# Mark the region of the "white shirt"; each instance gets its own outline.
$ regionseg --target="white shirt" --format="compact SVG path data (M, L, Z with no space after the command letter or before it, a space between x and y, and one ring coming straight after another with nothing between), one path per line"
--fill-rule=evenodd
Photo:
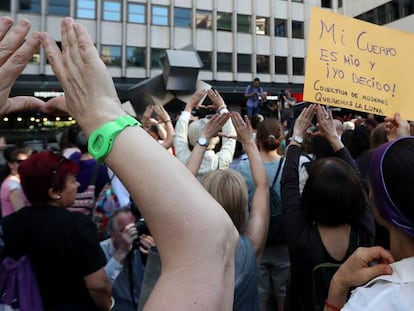
M351 297L347 303L342 309L345 311L354 311L358 310L371 311L390 311L394 310L403 311L409 311L414 310L414 257L410 257L394 263L391 265L393 269L393 275L388 275L380 276L372 280L365 285L354 290Z

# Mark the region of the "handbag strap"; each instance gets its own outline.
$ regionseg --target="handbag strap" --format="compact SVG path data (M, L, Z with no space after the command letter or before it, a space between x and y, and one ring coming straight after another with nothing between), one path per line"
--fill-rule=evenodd
M275 176L271 185L271 188L273 188L278 177L281 170L281 169L284 159L283 155L280 159L279 163Z

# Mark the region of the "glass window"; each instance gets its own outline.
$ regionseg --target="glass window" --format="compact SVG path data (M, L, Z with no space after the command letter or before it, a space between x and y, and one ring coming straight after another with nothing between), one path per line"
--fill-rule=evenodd
M404 6L403 7L403 17L410 15L414 13L414 4L412 0L403 0L402 3L402 5L400 0L400 5Z
M293 75L304 75L304 58L295 58L294 56L293 61Z
M280 37L287 37L287 21L283 19L275 19L275 36Z
M240 72L252 72L251 63L251 54L237 54L237 71Z
M120 66L121 64L121 46L108 46L102 45L101 50L101 58L104 63L108 66Z
M103 5L103 20L112 21L121 21L121 10L122 12L121 6L121 2L118 0L104 0Z
M246 33L250 33L251 31L251 16L249 15L242 15L238 14L237 17L237 32Z
M303 2L303 0L292 0L292 2L304 3Z
M257 17L256 20L256 34L263 35L269 35L269 18L259 17Z
M163 63L166 56L166 51L165 49L151 48L151 68L161 68L163 67Z
M21 12L40 13L41 9L41 0L20 0L19 3L19 11ZM2 2L6 2L9 0L2 0Z
M174 26L177 27L183 27L187 28L191 27L191 22L192 10L188 8L183 8L175 7L174 10Z
M144 47L127 47L126 51L127 53L127 66L130 67L145 67L145 56L146 48Z
M257 73L269 73L269 56L261 55L257 55L256 58L256 69Z
M228 31L232 32L232 13L217 12L217 30Z
M48 14L53 15L68 16L70 13L69 9L70 1L71 0L49 0L48 7Z
M211 71L212 69L212 52L200 51L197 52L203 64L202 70L207 71Z
M278 74L287 74L287 57L279 56L275 56L275 73Z
M145 4L129 3L128 4L128 22L135 23L145 23L146 21L146 8Z
M217 52L217 71L227 72L231 72L232 70L232 53Z
M80 18L91 19L95 19L96 17L95 8L96 10L96 2L93 0L78 0L77 5L77 17Z
M6 1L0 1L0 11L10 11L11 9L11 2L8 0Z
M343 5L343 1L342 0L338 0L338 8L341 8Z
M292 21L292 38L298 38L303 39L304 37L304 23L300 21Z
M332 5L331 0L322 0L321 2L321 6L325 8L332 8Z
M168 7L162 6L153 5L152 8L152 24L155 25L168 26L169 24L169 11Z
M196 10L196 28L209 29L213 28L212 27L212 15L211 11Z

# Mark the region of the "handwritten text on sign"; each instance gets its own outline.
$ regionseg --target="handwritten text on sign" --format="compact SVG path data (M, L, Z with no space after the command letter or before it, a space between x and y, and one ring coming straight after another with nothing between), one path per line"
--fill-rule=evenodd
M411 92L414 88L409 86L414 67L414 62L408 52L414 48L414 35L378 26L340 15L334 14L322 9L313 8L310 27L305 79L304 100L344 108L382 115L391 115L395 112L401 112L404 118L414 120L414 107L409 107L413 96Z

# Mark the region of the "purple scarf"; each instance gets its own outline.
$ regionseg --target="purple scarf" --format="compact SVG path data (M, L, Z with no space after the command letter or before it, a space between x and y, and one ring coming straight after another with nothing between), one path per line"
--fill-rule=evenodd
M383 144L374 151L371 161L370 170L370 178L371 188L375 201L376 207L381 217L388 222L393 224L405 232L411 237L414 237L414 220L408 219L398 208L394 203L388 192L387 187L384 182L383 169L383 161L390 147L404 139L414 139L414 137L403 137L388 143Z

